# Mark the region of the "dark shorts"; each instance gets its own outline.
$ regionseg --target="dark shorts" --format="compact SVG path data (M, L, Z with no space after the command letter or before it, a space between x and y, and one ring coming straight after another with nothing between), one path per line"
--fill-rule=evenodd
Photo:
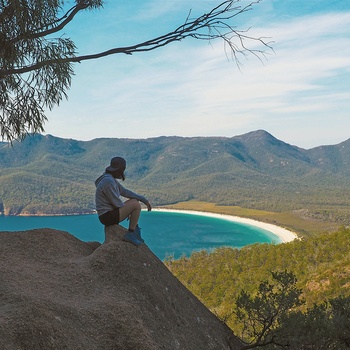
M113 210L103 214L100 216L99 217L100 222L104 225L107 226L117 224L119 224L119 218L120 220L119 212L119 208L117 208Z

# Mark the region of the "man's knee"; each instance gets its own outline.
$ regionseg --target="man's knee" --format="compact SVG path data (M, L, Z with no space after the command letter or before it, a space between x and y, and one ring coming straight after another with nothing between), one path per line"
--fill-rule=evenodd
M133 208L137 210L141 210L141 206L140 202L136 199L132 199L129 201L131 201Z

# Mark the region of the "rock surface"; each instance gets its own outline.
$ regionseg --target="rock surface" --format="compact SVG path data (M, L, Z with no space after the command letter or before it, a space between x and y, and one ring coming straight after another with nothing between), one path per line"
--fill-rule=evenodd
M18 232L0 232L0 349L5 350L57 349L88 350L92 349L111 350L135 350L166 349L173 350L240 349L240 343L225 324L218 319L171 274L165 266L149 249L146 244L136 247L121 240L124 230L121 226L115 225L107 228L105 244L83 242L66 232L49 229L41 229Z

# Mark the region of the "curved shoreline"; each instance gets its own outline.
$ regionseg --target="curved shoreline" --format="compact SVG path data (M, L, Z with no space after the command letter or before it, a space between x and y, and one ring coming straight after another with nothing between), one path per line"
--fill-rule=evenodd
M184 213L185 214L199 215L227 220L233 222L246 224L267 230L281 239L282 243L287 243L299 238L296 233L276 225L271 224L255 220L231 215L216 213L200 211L188 210L175 209L157 208L153 208L152 210L156 211Z

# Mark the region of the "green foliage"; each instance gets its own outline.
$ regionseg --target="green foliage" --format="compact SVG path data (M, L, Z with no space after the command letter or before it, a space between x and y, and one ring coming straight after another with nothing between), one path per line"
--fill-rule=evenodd
M234 315L236 326L234 330L236 335L240 337L243 344L247 344L241 349L248 349L258 347L269 347L269 345L290 345L290 343L281 343L280 338L281 331L284 327L285 318L289 315L291 311L301 304L301 290L296 288L296 277L291 273L286 270L282 272L271 272L272 281L267 280L259 284L257 292L252 293L242 290L236 300L233 312L222 320L226 322L230 318Z
M233 314L236 318L236 325L235 331L246 345L241 349L262 348L268 349L315 350L332 349L337 350L348 349L350 345L350 298L338 297L313 306L303 311L299 307L302 303L300 297L302 292L296 286L296 279L292 272L271 272L273 282L267 281L260 283L256 293L250 294L243 290L236 300L235 309ZM237 332L239 328L241 333Z
M285 344L285 348L293 350L344 350L350 348L350 297L336 297L336 298L328 300L319 305L315 305L303 312L299 310L295 310L286 314L284 319L276 334L276 339L280 344ZM278 347L271 347L272 350Z
M52 109L54 105L58 105L70 87L73 71L71 63L65 59L76 56L76 47L70 39L59 36L55 38L49 35L58 31L68 22L71 15L77 11L90 7L95 7L101 1L77 1L74 9L66 14L63 10L64 1L52 0L45 1L0 1L0 113L1 117L0 128L2 138L12 140L18 137L22 137L29 132L43 132L43 124L46 120L44 110L47 108Z
M288 270L297 277L296 288L303 291L302 297L305 302L302 311L321 304L326 300L330 300L341 296L350 297L350 248L349 243L350 229L343 229L331 234L325 233L280 245L256 244L239 249L227 248L216 249L211 253L204 251L193 253L190 258L184 257L176 261L168 260L166 263L171 272L194 294L210 309L221 318L226 319L229 326L233 329L239 329L234 318L227 316L232 314L233 307L242 289L251 296L258 292L259 281L269 280L271 271L281 271Z
M236 318L236 322L242 326L241 339L250 345L261 346L275 343L276 331L281 325L282 318L293 308L300 305L300 300L301 290L296 288L296 277L291 273L286 271L280 272L271 272L273 282L265 281L260 283L256 295L253 296L243 290L238 297L236 301L236 308L234 312Z
M244 349L259 347L267 349L316 350L341 350L350 348L350 248L349 243L350 229L342 228L332 234L326 233L279 245L257 244L240 249L226 248L219 248L210 253L204 251L193 253L191 257L184 257L178 260L168 259L165 263L173 274L210 309L230 327L236 335L240 336L245 345Z

